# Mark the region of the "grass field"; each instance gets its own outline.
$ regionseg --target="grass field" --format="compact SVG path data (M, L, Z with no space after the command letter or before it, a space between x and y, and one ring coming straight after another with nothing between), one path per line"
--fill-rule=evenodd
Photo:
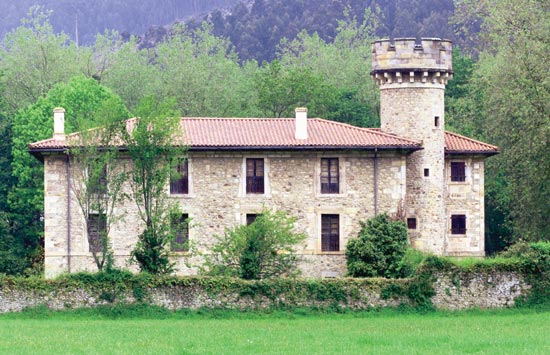
M74 312L53 312L38 310L17 314L0 315L0 354L532 354L550 354L550 311L539 312L528 310L479 311L450 313L401 313L390 311L338 314L326 314L306 312L285 313L279 312L268 314L226 312L186 313L181 312L171 313L160 309L127 311L118 309L72 311Z

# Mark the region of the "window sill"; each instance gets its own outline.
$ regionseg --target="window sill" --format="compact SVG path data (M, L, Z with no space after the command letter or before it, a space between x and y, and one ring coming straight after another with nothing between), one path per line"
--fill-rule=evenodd
M345 252L343 251L319 251L314 255L345 255Z
M169 197L172 198L193 198L195 197L194 194L169 194Z
M169 257L175 257L188 256L192 256L192 253L189 251L169 251Z
M467 236L466 232L465 234L453 234L451 233L450 232L449 237L454 238L466 238Z
M347 193L319 193L319 191L316 195L316 197L323 198L343 198L347 197Z

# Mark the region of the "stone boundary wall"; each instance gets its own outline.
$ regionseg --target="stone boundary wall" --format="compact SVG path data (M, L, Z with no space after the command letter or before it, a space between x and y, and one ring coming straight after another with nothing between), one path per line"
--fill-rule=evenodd
M395 290L404 290L414 281L410 279L393 280L385 279L351 279L347 278L252 281L233 279L217 279L194 277L166 279L162 282L140 283L133 281L111 283L105 282L86 283L69 279L47 280L6 278L0 279L0 313L21 311L26 308L43 305L56 310L93 307L115 303L134 303L141 302L164 307L171 310L208 308L250 310L266 309L272 307L316 307L321 308L336 307L357 310L362 310L377 307L396 307L402 304L413 305L412 301L407 297L406 292L395 292ZM435 294L431 299L435 309L458 310L474 308L500 308L513 306L518 297L527 295L530 288L521 274L516 272L494 271L490 272L439 272L434 275L434 288Z

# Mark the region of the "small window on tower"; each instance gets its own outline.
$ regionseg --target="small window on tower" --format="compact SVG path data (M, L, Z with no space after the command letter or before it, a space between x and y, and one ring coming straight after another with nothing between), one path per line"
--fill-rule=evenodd
M440 121L439 122L440 117L439 116L435 116L434 121L434 125L435 127L439 127Z
M424 170L424 177L429 177L429 170L430 169L426 168Z

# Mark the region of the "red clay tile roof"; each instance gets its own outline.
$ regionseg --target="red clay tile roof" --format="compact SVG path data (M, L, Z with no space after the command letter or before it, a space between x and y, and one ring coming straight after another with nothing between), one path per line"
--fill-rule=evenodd
M189 150L200 149L340 149L344 148L357 149L421 149L421 143L394 135L381 132L379 128L361 128L346 124L317 118L308 118L308 138L304 140L295 140L295 118L182 118L181 122L184 132L180 142L190 146ZM487 154L492 155L498 153L498 147L450 132L445 133L445 152L449 154ZM33 152L62 150L68 147L67 143L78 139L78 133L68 134L66 140L49 139L29 144L29 150ZM132 126L136 119L127 120L127 126Z
M469 138L452 132L447 131L445 135L445 152L451 154L486 154L493 155L499 153L498 147Z
M190 150L197 149L336 149L348 148L357 149L420 149L422 145L418 142L367 128L361 128L346 124L322 119L312 118L308 119L308 138L303 140L295 139L295 118L182 118L181 122L184 130L182 141ZM36 151L61 150L67 147L67 142L73 141L78 138L78 132L67 136L66 141L49 139L29 144L30 151ZM129 119L128 125L132 125L136 119Z

